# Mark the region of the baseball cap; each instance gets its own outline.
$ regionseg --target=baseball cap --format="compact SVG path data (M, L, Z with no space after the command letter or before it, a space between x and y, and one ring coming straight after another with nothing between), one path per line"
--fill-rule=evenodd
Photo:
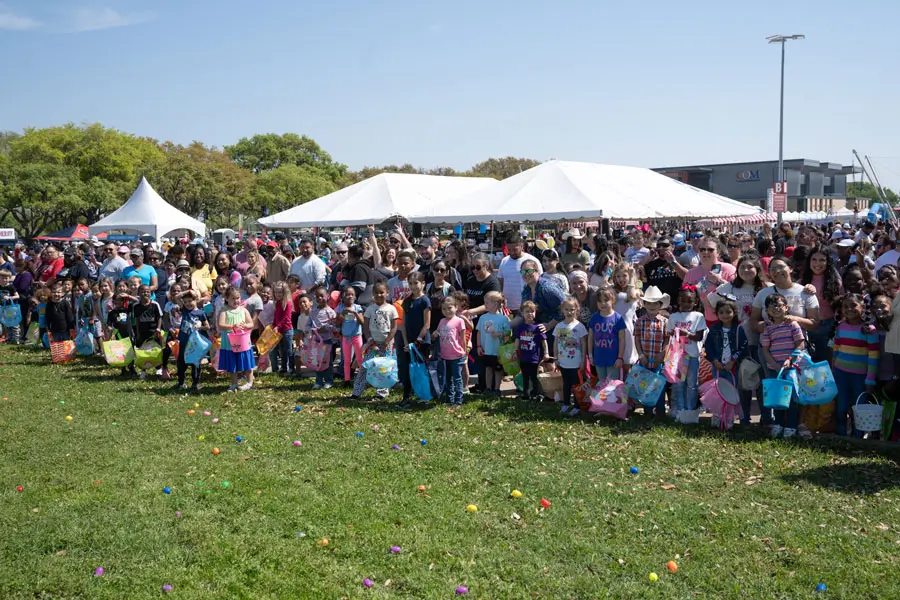
M180 259L182 260L179 260L176 266L176 269L185 268L190 268L190 265L188 261L184 259Z
M676 233L672 238L672 243L676 246L680 246L684 244L685 237L684 234L680 233Z
M423 247L433 247L434 243L431 238L424 238L417 243L416 246Z
M143 251L139 248L134 248L130 250L130 255L133 256L141 256L143 255Z
M835 230L831 235L830 239L833 240L839 240L844 238L844 233L840 230Z
M855 245L855 242L851 239L844 239L837 243L838 248L839 247L845 247L843 248L851 247Z
M127 246L123 245L118 247L117 252L117 253L122 254L128 254L130 250Z
M268 247L278 249L279 246L278 246L277 242L273 241L270 241L266 243L267 248Z

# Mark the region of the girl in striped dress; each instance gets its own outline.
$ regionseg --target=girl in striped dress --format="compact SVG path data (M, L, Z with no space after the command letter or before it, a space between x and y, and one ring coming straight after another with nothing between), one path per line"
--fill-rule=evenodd
M879 357L879 336L874 328L863 322L864 302L862 296L855 294L846 294L842 300L841 305L843 318L837 326L833 343L832 369L838 390L836 401L836 434L844 436L848 434L847 423L848 413L858 397L864 393L874 391L877 378Z

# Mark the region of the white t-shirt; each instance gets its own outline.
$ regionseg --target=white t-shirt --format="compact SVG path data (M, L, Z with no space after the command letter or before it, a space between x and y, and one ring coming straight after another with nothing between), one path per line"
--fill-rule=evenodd
M891 266L897 266L898 260L900 260L900 251L894 250L889 250L880 256L875 263L875 271L884 266L890 265Z
M300 285L303 290L308 290L317 285L322 285L326 282L327 274L326 267L323 261L317 256L313 254L307 259L301 256L297 258L291 263L290 274L297 274L300 278Z
M259 312L258 321L263 329L267 326L271 325L274 321L275 303L272 301L263 304L263 309Z
M819 309L818 299L815 294L810 295L803 292L803 286L795 282L790 290L785 290L779 289L774 286L768 287L759 292L753 302L753 307L761 309L761 313L764 321L769 322L769 319L765 309L765 302L767 297L775 293L777 293L785 297L788 307L788 314L803 318L807 318L807 311L811 309Z
M642 248L639 250L629 247L625 252L623 257L625 261L634 264L640 264L649 252L649 248Z
M391 330L394 323L399 317L398 310L391 304L386 303L382 305L373 304L368 307L364 313L364 317L369 319L369 329L372 340L379 344L383 344L386 340Z
M671 333L677 328L687 330L690 334L694 334L700 331L707 331L706 320L703 313L694 311L690 312L679 312L671 314L667 323L666 330ZM700 354L701 342L690 340L685 347L687 354L691 357L698 358Z
M582 351L582 339L587 336L587 329L581 322L576 320L573 324L569 324L563 321L557 324L553 333L556 347L555 353L559 367L563 368L572 369L583 367L585 363L585 357Z
M542 275L543 271L540 260L529 254L523 252L519 259L514 259L509 256L504 257L500 264L498 271L498 276L502 281L502 291L506 300L507 307L511 310L518 310L521 306L524 283L520 272L522 263L528 260L533 261L537 266L537 273Z

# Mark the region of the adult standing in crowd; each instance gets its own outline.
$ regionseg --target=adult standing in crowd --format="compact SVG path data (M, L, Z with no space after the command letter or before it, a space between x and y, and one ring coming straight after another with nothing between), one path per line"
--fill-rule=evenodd
M375 281L375 275L373 269L364 259L364 248L360 245L355 245L348 248L347 262L342 271L341 289L348 287L353 287L356 293L358 304L365 309L374 301L372 292Z
M64 260L57 248L51 245L44 249L41 255L41 263L37 275L39 281L43 284L50 286L55 282L57 274L63 269L65 265Z
M216 254L214 261L213 279L225 276L228 280L230 286L241 288L243 278L240 272L233 268L231 254L227 251L222 251Z
M150 250L149 257L150 266L155 270L157 277L157 287L155 291L155 301L162 307L166 306L168 299L169 279L169 275L163 263L163 254L160 252Z
M112 243L106 243L103 248L103 259L99 272L99 279L107 278L115 282L119 280L125 268L129 266L128 260L126 260L129 250L127 246L121 246L117 247Z
M335 259L331 266L331 271L329 275L329 286L331 290L339 290L343 275L343 269L346 267L348 258L348 245L342 242L336 245L333 252ZM412 261L415 262L415 253L413 252Z
M205 299L209 299L212 294L214 281L213 272L207 261L206 249L201 244L196 244L191 247L190 255L192 288L199 293Z
M502 259L498 271L498 275L508 308L516 313L521 305L524 282L521 272L525 261L533 261L538 279L543 272L539 259L524 251L524 242L519 232L513 231L507 237L507 247L508 255Z
M305 238L300 243L299 249L300 255L291 263L290 273L299 275L301 288L309 294L313 294L316 289L326 284L327 274L325 263L316 255L312 240Z
M681 288L683 275L688 272L676 261L672 251L672 242L667 238L661 238L656 243L656 248L649 254L652 258L643 265L644 280L648 287L655 286L664 294L668 294L670 298L677 299Z
M545 326L548 338L552 340L552 332L556 325L562 320L561 305L566 295L555 280L542 277L539 271L538 261L534 259L527 259L522 262L520 273L523 284L521 295L521 302L532 301L537 305L536 323Z
M66 278L76 282L80 279L85 279L91 282L91 273L84 261L84 256L79 248L69 247L64 251L64 267L59 274L61 277L64 272Z
M252 273L261 278L265 276L267 262L265 258L260 255L254 238L249 238L241 251L232 256L233 267L243 276ZM255 255L255 259L251 259L251 255Z
M579 305L578 320L586 327L592 315L596 310L596 296L597 288L589 285L588 278L588 274L582 270L571 271L569 275L571 295L578 300Z
M577 228L573 228L561 236L565 243L564 252L561 257L561 262L566 270L570 269L573 264L578 264L586 268L590 265L590 255L583 245L584 234Z
M688 271L684 277L684 284L695 286L702 301L706 320L708 326L718 321L715 310L708 301L708 296L720 285L734 280L736 271L734 265L719 261L719 246L715 239L703 237L696 246L699 254L699 264Z
M158 277L155 269L149 265L144 263L144 251L140 248L132 248L130 252L130 257L133 263L123 271L122 278L127 279L133 276L139 277L142 285L146 285L150 287L151 292L155 292L158 287Z
M468 249L460 240L454 240L446 247L444 255L444 259L447 264L458 272L463 286L471 275L471 262Z
M690 244L685 251L678 256L678 262L687 270L699 265L700 261L699 244L705 237L703 230L699 228L693 228L690 234Z
M277 242L273 241L268 241L265 247L268 257L268 261L266 265L266 281L270 286L276 283L285 281L290 271L291 263L285 256Z

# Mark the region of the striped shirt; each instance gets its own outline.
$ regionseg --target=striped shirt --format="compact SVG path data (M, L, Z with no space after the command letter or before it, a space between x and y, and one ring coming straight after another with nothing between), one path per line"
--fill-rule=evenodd
M866 376L866 385L875 385L877 377L879 357L879 340L877 332L869 333L862 333L860 324L852 325L846 322L841 322L836 329L833 351L833 367L844 372Z
M648 363L648 368L652 370L657 368L663 359L665 348L667 318L659 314L655 319L646 314L637 320L635 331L635 336L639 340L641 348Z
M804 340L803 334L799 326L796 322L790 321L778 325L768 324L760 339L760 345L764 348L768 348L773 360L777 363L782 363L789 358L797 346L797 343Z

